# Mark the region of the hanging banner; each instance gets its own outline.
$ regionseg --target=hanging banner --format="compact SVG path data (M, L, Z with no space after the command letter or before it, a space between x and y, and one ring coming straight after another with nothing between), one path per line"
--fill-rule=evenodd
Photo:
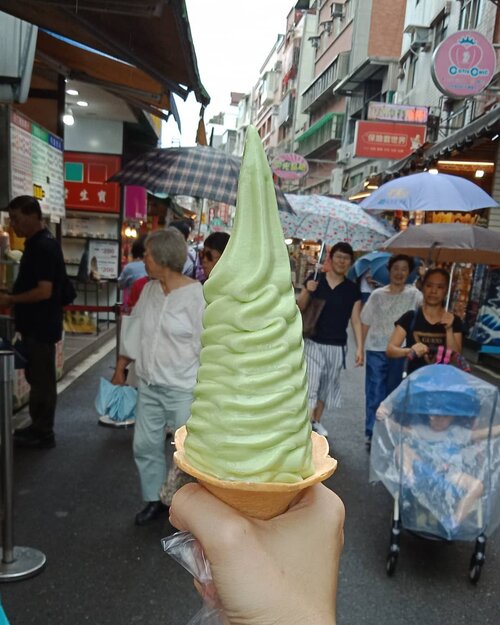
M120 213L120 184L105 182L121 168L121 158L117 156L87 153L65 152L64 157L64 179L66 199L66 205L68 209L98 212Z

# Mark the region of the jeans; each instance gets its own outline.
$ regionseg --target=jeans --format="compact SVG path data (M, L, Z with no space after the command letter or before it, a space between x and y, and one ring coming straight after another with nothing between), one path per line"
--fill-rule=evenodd
M165 451L166 429L167 425L174 430L185 424L190 415L193 396L192 391L184 391L156 385L148 385L140 379L138 393L137 415L134 429L133 448L134 458L139 474L143 501L158 501L160 497L160 490L166 478L166 456Z
M27 360L25 371L25 377L30 386L29 403L29 411L33 426L36 430L44 434L53 434L57 396L57 386L55 356L55 344L41 342L34 338L22 336L23 347Z
M404 358L393 359L386 356L385 352L379 351L371 351L367 350L366 354L365 397L366 414L365 423L365 436L372 436L376 415L376 411L383 400L398 386L402 379L404 363Z

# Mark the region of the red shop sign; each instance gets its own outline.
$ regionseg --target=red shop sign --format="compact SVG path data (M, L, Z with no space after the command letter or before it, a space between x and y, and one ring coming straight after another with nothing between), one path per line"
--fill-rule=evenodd
M74 152L65 152L64 159L65 180L64 178L66 208L96 212L120 213L120 183L109 183L105 181L121 168L121 158L117 156Z
M356 125L355 146L355 156L360 157L392 159L399 159L408 156L424 143L426 134L426 126L384 122L358 121Z

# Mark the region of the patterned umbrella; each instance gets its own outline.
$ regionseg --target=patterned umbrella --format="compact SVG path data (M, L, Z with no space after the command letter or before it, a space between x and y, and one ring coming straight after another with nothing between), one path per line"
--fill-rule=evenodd
M296 214L292 216L281 212L280 216L285 236L310 240L320 240L332 244L341 241L349 242L355 251L364 250L374 250L394 233L390 228L377 219L367 214L356 204L330 197L318 195L302 195L284 194Z
M212 147L204 146L168 148L155 148L135 158L108 180L128 185L142 186L152 193L162 193L170 195L185 195L198 198L205 198L235 206L241 159ZM281 190L276 189L278 208L282 211L293 213Z

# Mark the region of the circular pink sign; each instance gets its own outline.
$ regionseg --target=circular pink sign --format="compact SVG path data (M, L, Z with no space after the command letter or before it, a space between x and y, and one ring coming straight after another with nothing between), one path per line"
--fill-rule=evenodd
M276 156L271 163L271 168L275 175L285 180L292 180L301 178L308 172L309 166L307 160L299 154L293 153L287 153Z
M446 95L460 98L472 96L481 92L487 87L495 72L496 60L495 51L492 44L480 32L469 30L456 32L445 39L434 52L431 71L434 82L439 90Z

